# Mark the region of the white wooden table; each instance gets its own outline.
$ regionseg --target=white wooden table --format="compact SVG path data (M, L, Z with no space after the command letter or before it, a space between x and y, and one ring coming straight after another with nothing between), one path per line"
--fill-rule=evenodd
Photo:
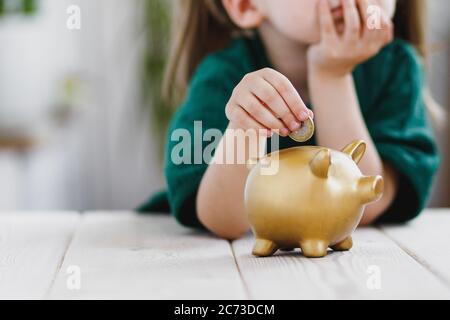
M306 259L297 251L289 253L281 252L270 258L256 258L251 255L252 235L232 243L195 231L181 227L169 216L144 216L126 212L99 212L82 214L65 212L43 213L0 213L0 299L238 299L450 299L450 209L426 210L419 218L404 226L358 229L354 235L354 248L349 252L331 253L324 259Z

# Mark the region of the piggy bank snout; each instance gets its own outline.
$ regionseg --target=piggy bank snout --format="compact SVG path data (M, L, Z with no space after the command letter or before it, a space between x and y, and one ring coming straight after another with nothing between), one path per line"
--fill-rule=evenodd
M384 189L384 179L380 176L364 176L358 180L357 185L357 191L359 194L363 205L376 201L380 199L383 193ZM363 156L366 150L366 143L361 140L355 140L344 148L342 151L347 154L352 158L355 163L359 163Z
M376 201L380 199L383 193L384 189L384 179L380 176L366 176L359 179L358 183L358 187L357 189L360 196L363 204L367 204Z

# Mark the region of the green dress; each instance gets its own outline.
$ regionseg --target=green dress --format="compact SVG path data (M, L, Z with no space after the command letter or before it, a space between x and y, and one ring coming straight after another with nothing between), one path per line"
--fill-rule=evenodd
M396 40L387 46L376 56L355 68L353 75L362 113L371 136L382 159L392 165L400 175L398 192L394 201L377 222L384 223L397 223L407 221L419 215L427 203L434 177L440 163L440 159L435 142L432 129L428 120L422 94L423 80L423 72L421 62L412 46L402 40ZM156 194L138 210L142 212L169 212L183 225L195 228L205 229L196 216L196 197L201 180L209 164L174 164L171 160L171 154L179 140L171 139L172 132L177 129L184 128L194 136L194 121L202 121L203 132L212 127L224 132L228 125L224 110L233 90L245 74L271 66L260 38L256 35L251 38L237 38L226 49L209 55L198 67L191 81L187 96L172 120L168 131L164 173L168 189ZM288 138L279 137L279 149L303 145L317 145L314 138L302 145ZM198 141L192 144L192 152L195 147L203 149L212 142ZM309 105L313 112L315 106Z

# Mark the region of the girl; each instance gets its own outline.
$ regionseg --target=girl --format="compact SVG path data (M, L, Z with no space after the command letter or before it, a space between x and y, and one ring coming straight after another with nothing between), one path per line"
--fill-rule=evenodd
M265 129L270 143L273 131L279 133L280 149L301 145L287 137L309 117L314 118L316 129L315 137L303 145L319 145L339 150L352 140L361 139L367 142L366 156L360 163L361 171L367 175L382 175L385 180L385 191L382 199L366 208L361 224L380 222L404 222L417 216L426 205L434 175L439 165L439 157L424 106L421 60L424 56L421 0L282 0L179 0L181 16L175 20L176 36L167 76L169 98L184 97L183 102L170 126L165 169L168 190L155 195L142 211L170 211L182 225L207 229L222 238L237 239L249 230L243 203L244 187L248 172L244 164L179 164L172 160L178 141L171 135L177 129L186 129L194 136L194 121L201 121L203 130L215 128L226 134L217 143L214 158L222 158L228 151L226 142L232 137L227 133L237 129ZM205 149L207 142L193 146L192 151Z

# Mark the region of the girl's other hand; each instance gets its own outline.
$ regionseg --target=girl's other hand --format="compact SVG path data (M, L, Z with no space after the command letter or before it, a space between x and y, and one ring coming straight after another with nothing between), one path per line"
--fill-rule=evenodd
M286 77L280 73L270 68L266 68L255 72L247 74L236 87L226 107L226 115L235 128L259 130L266 130L268 136L273 136L273 130L278 130L279 134L284 137L297 130L301 127L302 122L313 116L312 111L307 108L296 89Z
M342 17L336 17L336 11L332 12L328 0L319 0L319 15L321 30L321 43L311 46L308 51L308 62L311 69L335 76L345 76L352 72L357 65L369 59L374 56L386 45L393 40L393 24L387 13L382 9L377 0L342 0ZM380 11L379 29L369 29L368 23L369 19L373 19L368 12L369 6L377 6Z

